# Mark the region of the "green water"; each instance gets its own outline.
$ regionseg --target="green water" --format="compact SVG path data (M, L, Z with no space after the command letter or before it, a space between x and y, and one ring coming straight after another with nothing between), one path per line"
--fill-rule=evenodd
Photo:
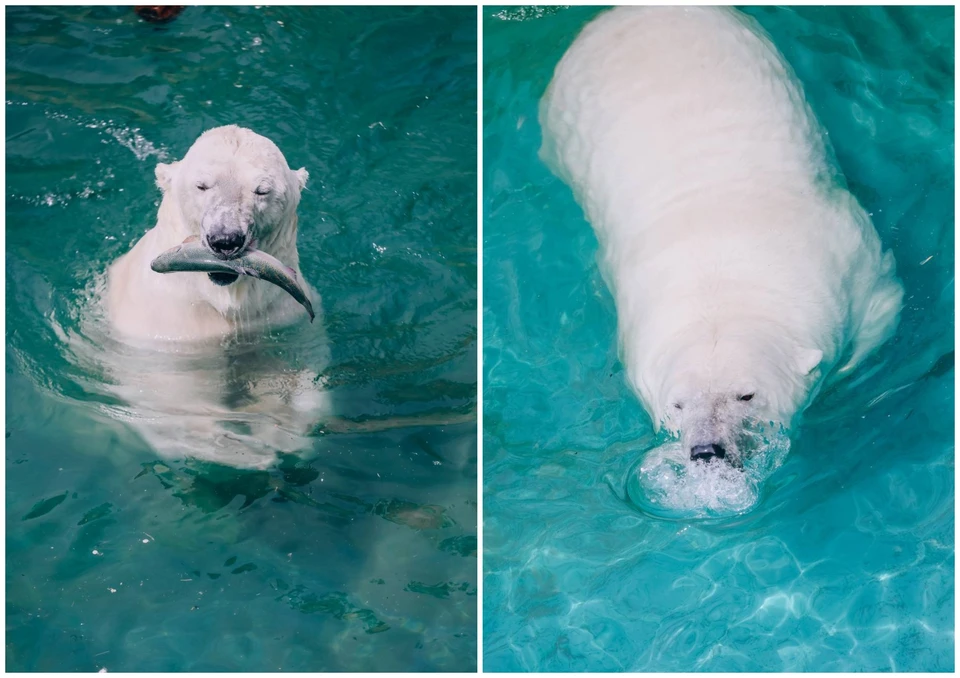
M6 631L7 669L21 671L473 670L476 663L476 10L472 8L192 8L162 27L142 22L127 8L8 8L7 12L6 363ZM162 455L142 438L133 407L111 396L105 378L119 350L83 328L94 312L97 276L154 224L159 198L152 173L157 162L178 159L203 130L233 122L273 139L294 168L305 166L312 176L299 208L301 269L322 297L322 327L308 325L220 348L231 356L258 355L266 364L317 371L328 385L338 422L317 426L306 447L261 470ZM99 352L99 367L77 359L64 337L76 337ZM159 424L177 432L177 417L160 417Z

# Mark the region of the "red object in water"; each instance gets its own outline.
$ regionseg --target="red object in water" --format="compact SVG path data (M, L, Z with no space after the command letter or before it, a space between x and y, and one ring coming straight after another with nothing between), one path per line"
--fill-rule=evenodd
M154 23L163 23L171 21L181 13L185 8L185 6L135 6L134 10L138 16L146 21Z

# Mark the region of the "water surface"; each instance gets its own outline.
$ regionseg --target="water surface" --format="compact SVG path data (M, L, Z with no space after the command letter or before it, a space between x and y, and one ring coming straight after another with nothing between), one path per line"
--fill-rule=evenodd
M850 379L823 394L809 411L783 466L763 486L758 505L745 515L719 520L667 520L642 511L629 492L641 454L661 443L627 384L615 350L615 307L595 265L596 240L567 188L538 161L537 104L560 57L597 7L484 9L484 669L492 671L953 671L954 665L954 18L953 8L753 8L746 10L769 32L804 84L810 104L829 133L850 188L871 215L885 245L893 250L907 297L896 337Z
M471 670L476 662L476 16L474 8L188 8L172 24L146 24L125 8L8 8L7 13L6 448L7 668L20 671ZM274 140L293 168L306 167L312 176L299 208L301 269L321 295L322 322L225 343L197 359L203 386L216 392L220 374L223 400L240 410L245 386L272 375L314 371L330 397L335 417L318 422L300 447L255 468L177 454L144 438L143 406L106 388L130 354L95 331L97 276L154 224L160 196L154 184L154 165L180 158L203 130L234 122ZM160 407L154 429L177 441L190 424ZM98 349L100 361L82 360L70 340Z

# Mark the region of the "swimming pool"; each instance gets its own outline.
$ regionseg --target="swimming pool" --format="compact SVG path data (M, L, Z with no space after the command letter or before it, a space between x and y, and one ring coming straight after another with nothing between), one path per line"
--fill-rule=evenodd
M952 8L754 8L745 10L759 21L797 72L813 109L828 131L851 189L870 214L886 246L892 249L907 292L898 335L851 379L822 394L810 410L783 466L765 483L758 507L739 516L719 520L679 521L650 517L633 502L627 490L640 454L658 444L646 415L627 386L616 354L614 305L595 264L596 241L568 189L538 161L537 103L561 55L597 8L484 9L484 669L527 671L952 671L954 666L954 165L954 20Z
M129 8L21 7L7 9L6 456L7 669L22 671L472 670L476 665L476 255L476 8L188 8L171 24L144 24ZM154 165L180 158L203 130L230 122L251 128L276 142L294 168L305 166L312 176L299 208L301 268L322 297L323 327L309 325L223 348L229 353L257 350L282 364L319 370L334 401L338 425L316 430L307 449L260 470L161 455L139 436L121 403L104 391L103 374L75 361L62 337L80 335L98 274L154 224L160 195L154 184Z

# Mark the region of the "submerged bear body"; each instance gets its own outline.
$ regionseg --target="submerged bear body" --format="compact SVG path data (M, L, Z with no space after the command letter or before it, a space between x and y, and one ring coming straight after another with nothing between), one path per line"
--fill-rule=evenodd
M789 66L754 20L728 8L634 7L607 11L586 27L562 59L541 102L542 158L573 190L600 242L599 264L616 301L620 352L630 383L656 425L679 433L692 458L739 457L746 429L771 422L790 429L827 378L849 372L895 332L903 293L890 252L885 253L869 217L846 187L826 137Z
M285 290L264 280L227 273L181 272L157 273L150 263L171 248L193 237L218 258L234 259L255 248L273 256L293 271L319 313L317 293L302 280L297 249L297 209L307 170L291 170L279 149L268 139L236 125L211 129L198 138L181 161L156 166L156 179L163 194L156 225L106 271L106 287L85 330L102 341L73 340L73 353L106 374L105 389L117 404L114 410L163 458L209 461L242 468L266 468L276 463L279 453L298 453L311 450L313 426L332 413L332 400L317 372L327 365L330 357L322 321L309 326L302 339L292 339L280 350L267 331L307 320L302 306ZM107 321L102 329L97 322L103 315Z

